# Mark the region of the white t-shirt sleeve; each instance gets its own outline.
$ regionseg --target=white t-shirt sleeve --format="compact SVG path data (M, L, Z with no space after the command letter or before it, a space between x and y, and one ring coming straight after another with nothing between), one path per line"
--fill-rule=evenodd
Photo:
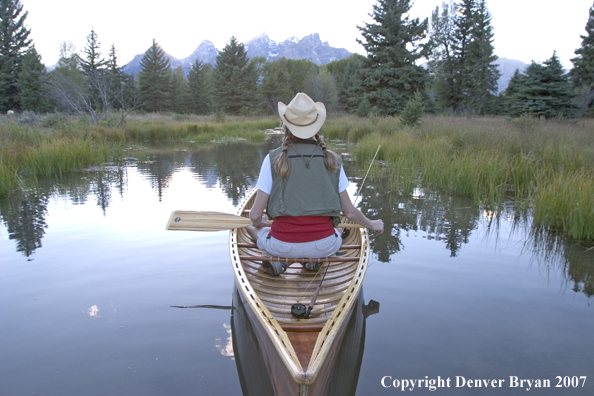
M256 188L260 190L265 193L270 195L272 187L272 175L270 162L269 155L266 156L262 163L257 184L256 183Z
M339 193L340 193L344 191L349 187L350 182L349 182L344 170L344 169L341 165L339 180Z
M262 163L256 188L260 190L265 193L270 195L273 181L269 155L267 155ZM343 167L341 165L339 180L339 193L346 190L350 184L346 175Z

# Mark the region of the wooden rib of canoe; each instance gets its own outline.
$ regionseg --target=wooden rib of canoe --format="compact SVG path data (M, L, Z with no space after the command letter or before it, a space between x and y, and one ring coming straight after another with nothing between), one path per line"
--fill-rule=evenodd
M323 263L321 270L317 272L307 270L300 264L312 258L294 259L270 257L256 247L244 228L237 228L230 231L229 249L237 288L253 325L260 328L260 345L270 345L267 354L277 354L282 364L268 364L276 395L324 395L326 390L324 379L330 376L345 329L362 286L369 260L369 240L366 228L353 228L343 243L339 256L315 260ZM328 269L309 319L297 318L291 315L291 306L296 303L308 305L327 267ZM279 276L270 276L262 265L262 260L288 262L287 271ZM255 200L255 190L248 195L237 214L248 218L249 211ZM271 356L269 362L279 360Z

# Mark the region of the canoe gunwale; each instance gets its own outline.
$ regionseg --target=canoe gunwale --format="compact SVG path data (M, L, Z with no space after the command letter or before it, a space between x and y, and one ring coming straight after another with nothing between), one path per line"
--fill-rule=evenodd
M258 256L244 254L247 247L242 241L240 246L238 234L245 230L235 229L230 230L229 249L234 274L238 288L245 298L260 323L264 327L281 359L295 382L301 385L311 385L315 380L329 353L331 346L342 328L348 321L354 304L361 289L363 281L369 263L369 239L365 227L352 230L360 234L361 242L359 253L356 266L354 273L342 297L331 315L327 317L314 346L312 355L306 370L302 366L295 350L283 326L288 331L294 331L299 328L299 324L293 323L279 323L258 295L258 286L252 285L243 267L242 260L251 261L260 261ZM245 207L255 195L255 190L247 195L239 209L237 214L241 216L247 214ZM310 324L304 324L304 331L318 331L321 323L314 326ZM288 262L300 262L294 259L284 259ZM343 259L334 264L346 264ZM267 258L272 261L282 261L275 258ZM324 259L319 260L324 262L335 261Z

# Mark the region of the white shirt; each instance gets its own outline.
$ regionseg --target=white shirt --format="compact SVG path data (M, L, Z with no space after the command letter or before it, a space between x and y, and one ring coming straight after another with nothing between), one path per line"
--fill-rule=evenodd
M268 154L263 161L261 167L259 176L256 188L269 195L270 195L273 183L271 166L269 156ZM341 193L348 188L349 184L350 184L342 166L341 165L339 180L339 193Z

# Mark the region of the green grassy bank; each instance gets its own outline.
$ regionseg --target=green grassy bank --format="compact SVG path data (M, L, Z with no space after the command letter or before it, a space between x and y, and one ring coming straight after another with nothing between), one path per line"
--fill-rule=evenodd
M280 126L277 117L244 118L234 117L204 117L176 115L148 114L140 116L131 116L125 128L121 129L109 124L92 125L80 118L68 118L58 115L36 117L34 123L25 123L17 117L0 119L0 196L6 196L18 189L32 185L38 176L58 176L94 165L99 165L109 161L118 161L126 155L126 147L136 143L172 142L181 140L199 143L213 141L230 140L239 138L250 139L264 139L263 130Z
M565 123L532 119L468 118L430 116L424 118L423 124L414 128L402 127L397 119L387 118L360 119L351 117L329 120L325 134L329 138L345 138L356 143L356 155L359 160L369 162L379 144L381 148L377 159L386 166L375 167L375 171L388 175L392 189L407 194L420 185L437 188L470 197L476 201L495 205L509 199L515 200L517 208L531 208L536 223L555 228L576 239L594 240L594 120Z
M402 126L396 118L367 118L330 116L323 129L326 139L344 139L356 144L355 153L359 160L368 163L379 145L378 165L373 172L389 178L392 190L407 194L419 186L433 187L472 198L476 201L496 206L506 200L515 200L518 209L531 209L536 223L555 228L576 239L594 241L594 119L567 123L531 119L473 118L426 116L421 125L413 128ZM38 176L60 175L86 167L120 159L127 155L126 147L137 143L186 141L205 142L239 138L264 139L263 130L280 126L277 117L207 117L147 114L130 117L125 128L121 129L108 125L91 125L79 119L50 116L31 127L12 119L0 119L0 196L6 196L16 189L26 187Z

